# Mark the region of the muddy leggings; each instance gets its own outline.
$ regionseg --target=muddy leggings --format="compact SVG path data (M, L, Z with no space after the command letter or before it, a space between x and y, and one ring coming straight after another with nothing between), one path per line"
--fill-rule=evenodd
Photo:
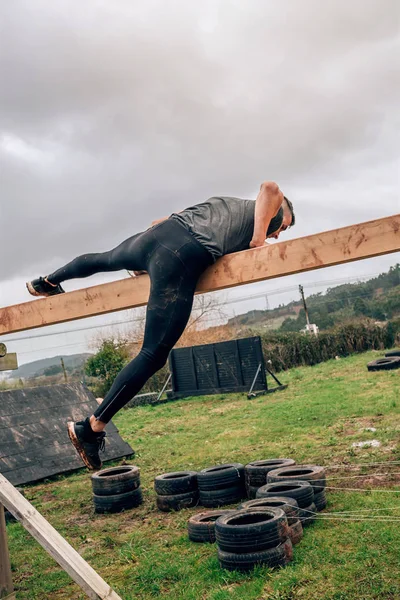
M143 345L138 355L118 374L111 388L93 415L98 419L106 423L131 399L139 392L149 378L165 364L169 353L184 331L191 312L195 288L200 275L213 261L211 254L179 223L173 219L169 219L153 227L126 240L113 250L103 253L82 255L47 277L51 283L61 283L68 279L87 277L96 273L123 270L146 270L150 276L151 286L146 315L145 329Z

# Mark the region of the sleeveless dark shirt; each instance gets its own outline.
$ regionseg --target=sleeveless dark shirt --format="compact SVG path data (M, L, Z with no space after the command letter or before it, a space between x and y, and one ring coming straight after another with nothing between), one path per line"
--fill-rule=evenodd
M181 212L172 214L170 218L177 220L212 254L215 260L223 255L247 249L253 236L255 207L255 200L250 200L231 197L213 197L204 202L188 208ZM279 211L271 221L266 236L278 230L282 223L283 217L283 211L281 207Z

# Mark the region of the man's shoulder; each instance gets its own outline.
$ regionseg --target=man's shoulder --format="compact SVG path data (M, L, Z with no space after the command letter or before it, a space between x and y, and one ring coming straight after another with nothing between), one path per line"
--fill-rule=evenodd
M236 197L228 196L213 196L208 199L208 202L215 201L238 202L241 203L247 202L250 202L255 203L255 199L248 199Z

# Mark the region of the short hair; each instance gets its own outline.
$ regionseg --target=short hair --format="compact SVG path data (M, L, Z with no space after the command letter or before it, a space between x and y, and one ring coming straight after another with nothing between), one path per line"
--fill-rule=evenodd
M291 223L289 227L291 227L295 225L295 216L292 202L285 196L284 195L284 200L285 200L290 211L292 218Z

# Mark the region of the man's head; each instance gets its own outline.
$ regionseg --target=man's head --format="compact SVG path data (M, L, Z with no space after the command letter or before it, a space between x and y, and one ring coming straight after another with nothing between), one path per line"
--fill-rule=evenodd
M280 226L276 231L271 233L267 235L267 238L272 238L277 239L282 231L284 231L295 224L295 216L292 202L288 198L284 196L284 200L282 204L283 213L283 217L282 222Z

